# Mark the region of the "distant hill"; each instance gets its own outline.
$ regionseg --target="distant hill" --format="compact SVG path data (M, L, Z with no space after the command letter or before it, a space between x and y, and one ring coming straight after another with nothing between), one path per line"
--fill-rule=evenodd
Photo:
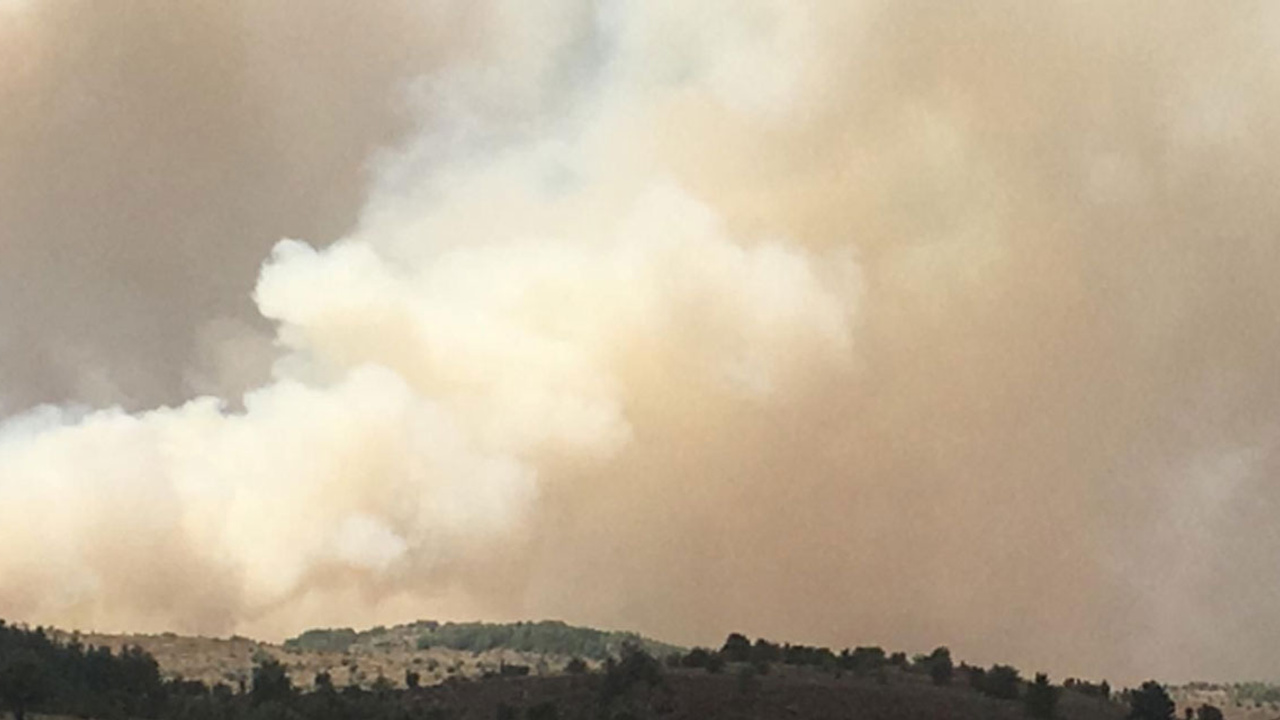
M989 670L953 664L945 647L907 661L903 653L867 647L841 651L729 636L721 650L697 649L661 660L631 645L636 635L570 627L562 623L423 623L357 632L345 629L311 631L291 640L289 648L238 638L219 640L175 636L94 636L0 625L0 705L42 716L198 720L266 720L272 718L306 718L310 720L487 720L579 720L663 718L667 720L934 720L1028 720L1035 686L1050 689L1059 702L1038 716L1060 720L1125 720L1124 698L1096 695L1094 684L1071 681L1058 688L1021 678L1014 667L995 665ZM537 667L553 654L499 646L587 651L618 641L621 653L603 663ZM432 638L472 649L415 646ZM183 673L179 668L210 672L210 681ZM144 645L163 651L168 659L153 658Z
M285 641L284 648L289 651L308 652L344 653L358 647L381 647L401 645L408 639L417 650L440 648L477 653L505 650L529 654L602 660L618 653L625 643L637 644L651 654L659 657L685 652L684 648L650 639L633 632L606 631L570 625L560 621L545 621L502 623L468 622L463 623L423 621L388 628L379 626L365 631L357 631L351 628L313 629Z
M50 632L58 640L113 648L116 652L127 646L139 646L155 657L165 678L180 677L209 684L224 683L234 688L250 681L253 665L267 656L284 663L297 686L309 689L318 673L328 673L335 685L370 685L380 677L402 686L407 671L418 673L424 686L455 678L477 678L499 671L503 665L525 665L538 675L560 673L574 656L585 659L589 667L596 667L610 654L617 654L624 643L633 642L659 658L684 649L628 632L615 632L573 626L557 621L505 623L448 623L422 621L401 625L368 629L334 628L309 630L279 645L240 637L226 639L183 636L168 633L153 635Z
M1189 707L1193 709L1203 704L1209 704L1222 709L1226 720L1280 720L1280 685L1260 682L1214 683L1195 682L1169 688L1170 695L1177 703L1180 710Z

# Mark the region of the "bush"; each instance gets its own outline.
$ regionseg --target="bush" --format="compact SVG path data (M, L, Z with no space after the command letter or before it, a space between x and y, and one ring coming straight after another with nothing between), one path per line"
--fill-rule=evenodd
M565 667L565 673L577 675L586 673L588 669L586 662L582 658L574 656L569 660Z

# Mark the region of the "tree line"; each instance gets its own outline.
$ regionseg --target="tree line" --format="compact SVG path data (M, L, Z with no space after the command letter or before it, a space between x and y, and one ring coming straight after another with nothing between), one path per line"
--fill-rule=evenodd
M417 673L407 670L403 689L381 676L367 689L355 684L337 688L327 673L318 673L309 692L296 687L285 666L270 656L260 657L248 682L234 688L220 682L211 687L199 681L163 677L154 658L138 646L119 650L83 644L76 639L57 641L42 629L0 623L0 704L21 720L30 712L109 720L132 718L189 718L193 720L407 720L411 717L433 720L444 717L441 708L422 704ZM1108 684L1071 679L1056 687L1043 672L1026 682L1015 667L996 664L987 669L954 662L947 647L911 657L877 647L858 647L835 652L828 648L754 640L733 632L719 649L700 648L670 653L661 661L638 643L627 642L594 673L583 659L574 657L566 667L568 675L594 674L600 708L605 712L635 688L662 689L665 671L689 667L717 674L732 666L746 686L776 665L813 668L834 673L871 677L887 682L890 672L924 675L935 685L949 686L961 675L971 689L996 699L1022 702L1032 718L1053 719L1062 691L1129 704L1129 720L1174 720L1174 703L1161 685L1152 681L1114 697ZM526 712L527 720L556 720L555 702L544 702ZM1221 711L1208 705L1188 714L1187 720L1221 720ZM527 667L511 666L496 674L506 677L527 675Z

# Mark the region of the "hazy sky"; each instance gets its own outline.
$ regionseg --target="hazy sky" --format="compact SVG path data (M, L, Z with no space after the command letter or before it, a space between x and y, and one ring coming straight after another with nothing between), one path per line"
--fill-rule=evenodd
M918 652L945 643L962 659L1115 680L1280 678L1280 484L1276 480L1280 423L1280 8L1268 3L713 0L475 1L467 0L0 1L0 418L0 616L85 628L285 636L312 625L363 625L421 618L540 618L635 629L680 643L718 643L728 631L827 645L879 644Z

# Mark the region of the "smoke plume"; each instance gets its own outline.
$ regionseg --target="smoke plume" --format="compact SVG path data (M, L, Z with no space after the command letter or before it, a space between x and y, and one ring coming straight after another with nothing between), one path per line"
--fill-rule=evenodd
M82 628L286 635L312 625L357 625L431 617L547 617L639 630L681 643L715 643L730 631L825 645L879 644L916 651L946 643L962 659L1115 680L1266 677L1280 675L1275 471L1280 349L1279 69L1274 50L1280 10L1247 1L1178 8L1159 3L707 1L389 2L372 9L336 2L99 5L30 1L0 7L0 412L0 615Z

